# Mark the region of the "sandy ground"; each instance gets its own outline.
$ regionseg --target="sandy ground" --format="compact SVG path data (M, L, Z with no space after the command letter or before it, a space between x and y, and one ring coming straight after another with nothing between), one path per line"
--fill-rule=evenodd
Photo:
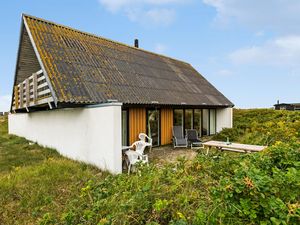
M197 149L183 148L175 148L174 150L173 146L169 145L171 146L165 146L161 147L153 148L151 152L148 153L149 159L150 162L154 162L156 164L162 164L172 162L174 162L179 158L183 157L189 160L191 160L196 157L197 153Z

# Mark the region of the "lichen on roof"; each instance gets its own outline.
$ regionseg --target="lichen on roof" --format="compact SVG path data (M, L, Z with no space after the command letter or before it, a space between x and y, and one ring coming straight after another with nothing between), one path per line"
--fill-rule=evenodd
M110 99L115 99L126 104L151 104L154 100L160 104L175 105L183 103L190 105L233 105L230 101L214 87L200 74L189 64L175 59L133 47L57 24L45 20L30 16L24 15L24 20L28 28L50 81L58 101L62 103L90 104L107 102Z

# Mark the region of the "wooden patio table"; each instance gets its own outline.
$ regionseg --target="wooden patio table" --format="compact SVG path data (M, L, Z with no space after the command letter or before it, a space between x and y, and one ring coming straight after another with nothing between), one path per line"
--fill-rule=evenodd
M263 150L268 147L266 146L254 145L235 143L230 143L218 141L210 141L203 143L204 148L208 149L207 150L206 154L208 154L211 147L214 147L221 151L225 150L230 151L247 153L256 152L258 152Z

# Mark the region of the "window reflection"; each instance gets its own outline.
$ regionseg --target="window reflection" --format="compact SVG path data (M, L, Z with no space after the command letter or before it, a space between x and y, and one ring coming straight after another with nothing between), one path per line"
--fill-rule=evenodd
M201 136L212 135L216 134L216 109L174 109L173 120L173 125L176 126L182 126L184 130L189 129L196 129L200 137Z
M200 136L202 135L201 128L201 109L195 109L194 112L194 124L193 129L196 129L198 133L199 137Z
M216 132L216 110L214 109L210 109L210 135L214 135Z
M183 126L183 109L176 109L175 108L173 117L174 119L174 126Z
M184 129L193 129L193 110L191 109L186 109L185 112L185 125Z
M202 135L209 135L208 131L209 129L209 110L207 109L203 109L203 120Z

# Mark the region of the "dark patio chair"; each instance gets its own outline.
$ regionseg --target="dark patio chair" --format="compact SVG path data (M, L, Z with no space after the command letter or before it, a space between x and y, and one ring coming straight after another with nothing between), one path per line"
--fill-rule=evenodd
M187 147L188 145L187 139L184 136L183 132L183 128L180 126L174 126L173 129L173 144L174 148L179 147Z
M199 147L203 146L202 145L202 143L201 139L198 138L198 132L194 129L187 129L186 131L186 135L188 143L190 144L191 148L193 148L193 145Z

